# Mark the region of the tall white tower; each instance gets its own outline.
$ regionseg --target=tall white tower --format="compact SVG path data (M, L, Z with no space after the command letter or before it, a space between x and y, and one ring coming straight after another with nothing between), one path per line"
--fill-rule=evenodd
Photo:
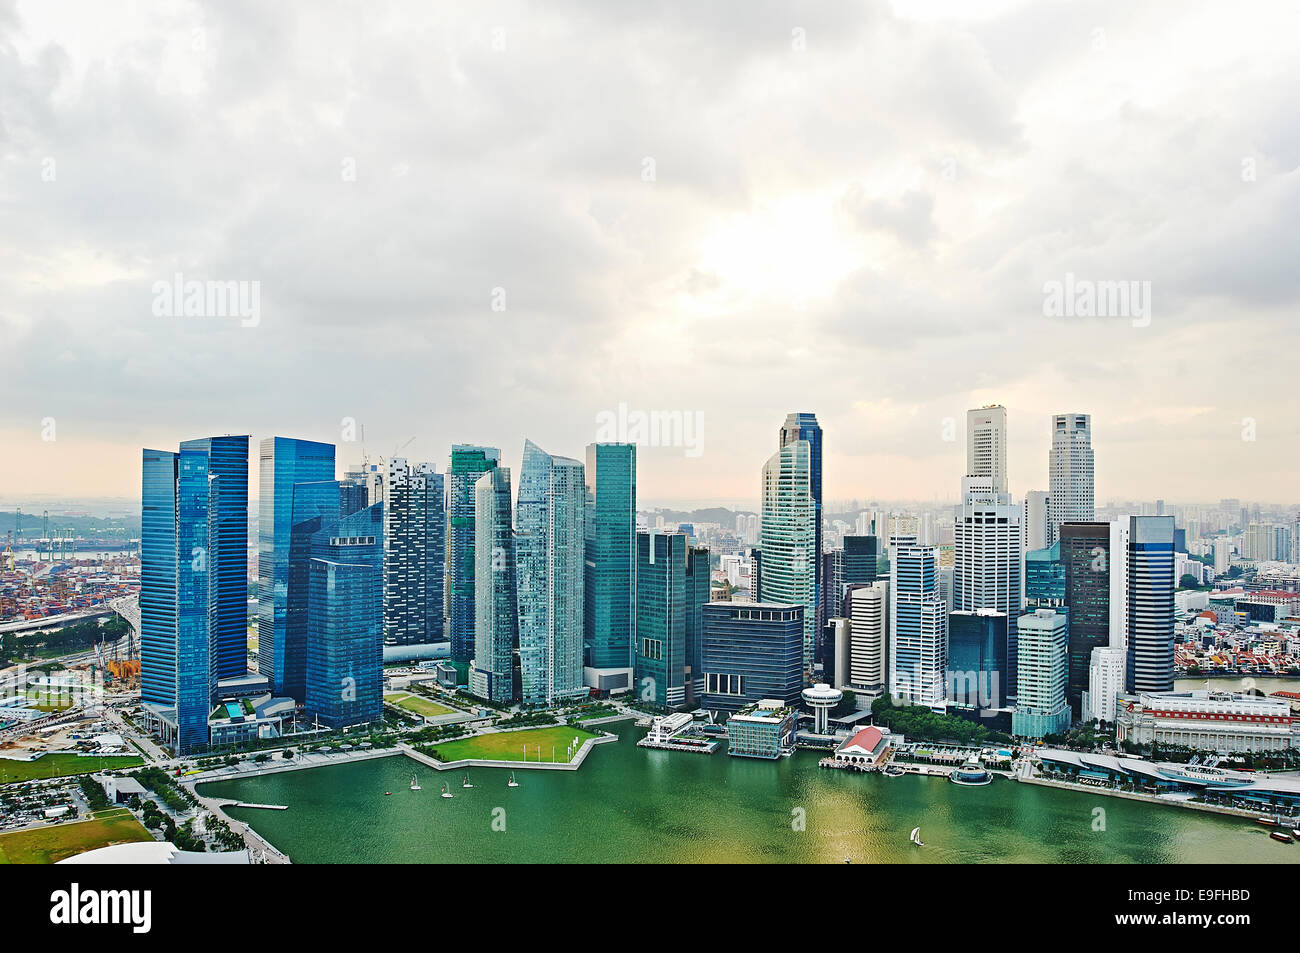
M991 479L994 492L1008 493L1007 470L1007 409L1000 405L990 405L982 408L969 410L967 417L967 462L966 475Z
M1052 444L1049 453L1049 529L1047 545L1054 543L1059 537L1060 525L1065 522L1090 522L1094 520L1094 461L1091 443L1091 428L1090 415L1075 413L1054 415L1052 427Z

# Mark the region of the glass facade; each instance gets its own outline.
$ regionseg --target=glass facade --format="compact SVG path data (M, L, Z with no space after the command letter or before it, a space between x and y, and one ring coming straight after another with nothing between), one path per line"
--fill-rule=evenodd
M470 688L474 694L494 702L507 703L514 700L513 673L514 653L518 643L515 548L511 517L511 494L510 473L507 468L497 467L483 474L476 483L475 546L476 577L475 582L475 654L470 676Z
M932 547L900 546L891 563L890 680L890 694L913 703L936 708L944 703L945 689L948 609L939 592L938 550Z
M806 679L811 675L817 631L818 611L816 577L819 560L817 556L817 521L811 474L812 449L808 440L797 440L784 446L767 461L763 474L762 527L762 567L759 599L766 602L799 604L805 606L803 667Z
M1027 608L1052 608L1064 606L1066 597L1066 578L1065 567L1061 557L1061 543L1060 539L1049 547L1025 551L1025 598Z
M450 652L453 663L468 664L473 660L475 636L475 601L474 590L475 568L475 507L474 486L481 475L499 464L500 451L495 448L467 445L456 445L452 447L450 471L447 475L445 598L446 636L450 641Z
M637 536L636 617L636 652L633 690L642 702L673 708L683 705L686 699L687 619L687 561L688 537L680 533L661 534L640 532Z
M213 517L219 492L219 478L209 475L209 453L196 449L182 449L178 458L176 493L177 499L177 544L176 587L177 599L175 712L179 753L186 753L203 749L208 743L207 720L217 681L214 622L217 606L214 578L213 557L216 535Z
M176 670L176 595L177 551L176 496L177 453L145 449L142 456L141 586L140 597L141 698L144 703L171 708L175 704Z
M792 706L799 702L803 685L804 605L791 604L711 602L702 607L703 627L702 662L705 683L700 705L706 709L735 712L747 705L765 699L775 699Z
M1088 688L1092 650L1110 645L1111 530L1108 522L1064 522L1059 528L1060 560L1065 577L1065 605L1068 610L1068 672L1067 699L1075 718L1082 717L1082 695Z
M1005 676L1007 665L1007 640L1008 618L1006 613L994 610L962 610L949 613L949 645L948 700L959 707L980 709L1001 708L1005 705Z
M384 642L391 645L421 644L443 639L445 539L444 478L429 462L411 466L401 458L389 462L385 476Z
M702 655L703 633L703 606L711 600L711 577L710 552L707 547L693 546L687 549L685 626L688 700L695 701L703 691L703 672Z
M812 499L814 535L811 557L813 564L813 605L818 609L808 621L813 634L819 633L825 618L821 556L823 549L822 541L823 505L822 480L823 432L813 413L803 412L789 413L780 431L780 447L784 448L798 441L805 441L808 445L808 489Z
M1066 730L1070 723L1070 712L1066 697L1068 622L1064 614L1051 609L1037 609L1031 614L1022 615L1018 625L1019 638L1018 645L1020 678L1016 705L1012 720L1012 733L1020 737L1037 738Z
M1175 559L1173 545L1174 518L1170 516L1130 517L1127 570L1128 602L1128 650L1126 687L1129 692L1168 692L1173 690L1174 670L1174 615Z
M591 495L586 530L586 577L585 600L586 664L598 669L626 669L632 666L634 621L636 609L634 583L636 568L636 446L632 444L591 444L586 450L586 476Z

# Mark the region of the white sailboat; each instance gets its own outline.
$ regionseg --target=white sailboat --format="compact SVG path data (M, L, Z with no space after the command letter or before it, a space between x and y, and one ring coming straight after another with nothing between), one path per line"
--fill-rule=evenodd
M919 837L919 827L917 827L912 830L909 839L911 843L919 847L924 846Z
M518 787L519 785L515 778L514 772L512 771L509 777L507 785L509 787Z
M421 791L421 786L415 776L413 776L410 783L410 791Z
M442 785L441 798L450 798L454 796L449 792L446 784L445 783Z
M468 774L465 774L463 778L462 787L465 788L472 788L474 787L473 783L469 780Z

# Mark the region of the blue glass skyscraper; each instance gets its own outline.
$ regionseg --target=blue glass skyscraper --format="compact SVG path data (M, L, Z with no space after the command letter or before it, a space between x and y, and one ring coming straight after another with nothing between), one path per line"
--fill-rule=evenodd
M637 538L635 694L640 701L658 706L676 708L686 702L687 630L687 561L688 537L680 533L638 532Z
M259 598L258 611L259 672L272 680L273 691L302 700L305 663L302 658L304 632L299 615L306 606L305 541L326 521L337 517L339 510L338 486L335 478L335 450L334 445L292 438L272 437L260 441L258 553ZM296 554L293 533L295 522L308 524L319 517L323 523L302 527ZM291 580L291 555L297 555L299 570ZM333 484L332 511L327 496L329 482Z
M809 445L809 488L813 501L813 512L815 541L813 554L814 572L814 591L816 614L810 627L813 631L820 632L825 621L824 586L821 554L823 550L823 489L822 472L823 450L823 432L813 412L792 412L787 417L780 431L780 448L801 440L806 440Z
M616 691L630 687L635 620L636 524L636 446L632 444L602 443L586 447L586 478L590 494L586 530L586 606L585 611L586 665L594 670L592 687Z
M474 486L481 475L499 464L500 453L499 449L469 445L456 445L452 447L450 471L447 475L446 588L446 635L450 642L450 654L453 661L467 666L473 660L475 632L475 505Z

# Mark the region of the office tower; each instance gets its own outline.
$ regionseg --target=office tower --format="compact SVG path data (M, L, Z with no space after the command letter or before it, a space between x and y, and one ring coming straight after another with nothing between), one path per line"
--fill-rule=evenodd
M968 709L999 709L1005 705L1005 684L1007 667L1008 615L1000 610L983 608L976 610L960 610L949 613L948 684L947 689L948 701L958 707Z
M1173 516L1130 517L1127 556L1128 623L1126 688L1132 693L1172 691L1174 676L1174 585Z
M1048 734L1060 733L1069 727L1070 713L1066 696L1068 623L1064 614L1051 609L1037 609L1033 613L1022 616L1018 623L1019 682L1017 700L1012 719L1012 734L1028 738L1040 738Z
M514 532L512 528L510 472L508 468L495 467L482 474L475 486L475 653L469 677L470 690L476 695L498 704L514 701L513 678L513 659L519 636L516 585L516 558Z
M805 677L811 676L816 632L817 606L816 570L818 565L817 550L816 504L811 491L812 444L806 440L797 440L785 445L767 461L763 473L762 532L763 544L760 601L784 604L799 604L807 607L803 619L805 630L804 665Z
M1232 543L1230 537L1216 537L1213 541L1213 567L1217 575L1227 572L1231 564Z
M246 672L247 474L247 436L224 436L185 441L176 452L147 450L142 451L142 512L140 613L142 702L147 726L183 754L206 747L209 737L207 720L219 678L242 676Z
M302 700L305 694L307 593L311 535L326 521L338 518L338 485L335 481L335 447L330 444L293 438L271 437L262 440L259 447L258 642L259 672L270 680L274 693Z
M472 661L475 638L475 597L474 592L475 566L475 485L482 474L498 466L500 455L499 449L470 445L453 445L447 477L445 588L446 637L450 642L450 656L453 662L467 665Z
M1090 414L1060 414L1053 417L1052 443L1049 453L1049 533L1047 543L1052 543L1058 538L1060 525L1065 522L1090 522L1094 520L1094 461L1091 440Z
M368 480L365 469L361 466L355 466L347 471L344 477L339 483L339 513L342 518L366 508L370 505Z
M889 632L890 612L889 579L879 579L868 585L853 588L849 593L851 629L850 669L849 682L853 687L872 692L883 692L889 683L890 643Z
M1065 605L1068 610L1068 630L1067 698L1074 718L1082 718L1082 695L1087 688L1093 649L1111 645L1111 525L1104 522L1067 522L1061 525L1058 542L1065 575Z
M1049 536L1049 515L1050 497L1047 491L1032 490L1027 492L1023 503L1024 509L1022 520L1024 535L1024 547L1026 551L1045 549L1050 545Z
M838 557L843 566L837 569L837 582L840 588L831 592L832 601L827 604L834 611L847 613L845 598L849 585L869 585L877 579L877 562L879 554L879 539L872 535L844 536L842 551Z
M642 702L672 708L681 706L686 701L687 615L687 559L688 539L683 533L637 533L635 693Z
M695 702L703 690L702 646L703 642L703 606L711 600L711 566L709 548L701 546L689 546L687 550L685 623L686 643L686 665L688 701Z
M990 482L994 493L1008 493L1007 470L1007 409L1000 405L990 405L982 408L969 410L967 416L967 476L987 478Z
M584 680L589 687L609 692L631 688L635 612L636 532L636 445L605 443L589 445L586 450L586 475L589 493L585 566L585 627L587 644ZM745 518L737 516L738 527Z
M996 490L988 477L965 477L962 481L962 509L955 525L952 607L954 611L997 610L1007 614L1008 622L1005 680L1005 694L1012 699L1016 694L1017 663L1015 621L1021 613L1023 600L1021 508L1012 503L1010 495Z
M939 594L938 549L912 545L898 548L891 561L890 596L890 695L907 702L937 709L944 704L947 639L947 606Z
M765 699L777 699L788 705L798 704L803 685L804 615L806 607L802 604L710 602L703 607L703 643L702 652L705 687L700 705L709 710L736 712L747 704Z
M849 688L851 676L851 653L852 649L851 620L843 617L834 617L827 620L826 631L824 637L825 651L824 674L826 682L836 689Z
M377 503L329 522L314 535L308 570L308 598L304 705L307 715L326 727L338 729L382 720L383 511L383 503Z
M1106 646L1094 649L1090 660L1088 690L1084 693L1082 718L1086 721L1095 720L1113 723L1116 719L1116 697L1124 691L1126 663L1126 652L1121 648Z
M811 625L811 633L817 633L824 622L823 586L821 576L821 554L823 550L823 432L813 413L801 412L792 412L787 417L780 431L780 448L785 448L799 441L806 441L808 445L808 488L813 504L812 522L814 531L811 556L813 579L814 612L811 619L805 618L805 623ZM807 662L811 673L811 653ZM778 601L785 601L787 597L778 596ZM810 638L809 647L814 642Z
M1061 542L1059 538L1052 546L1026 552L1025 557L1025 604L1027 608L1059 608L1066 604L1066 584L1065 569L1061 556Z
M525 703L550 705L587 694L583 681L586 486L583 465L575 460L547 454L530 441L525 441L516 512L516 541L522 697Z
M413 467L402 457L388 462L385 474L383 616L384 643L391 645L410 645L442 640L443 635L443 592L445 552L444 478L431 463L422 463Z

